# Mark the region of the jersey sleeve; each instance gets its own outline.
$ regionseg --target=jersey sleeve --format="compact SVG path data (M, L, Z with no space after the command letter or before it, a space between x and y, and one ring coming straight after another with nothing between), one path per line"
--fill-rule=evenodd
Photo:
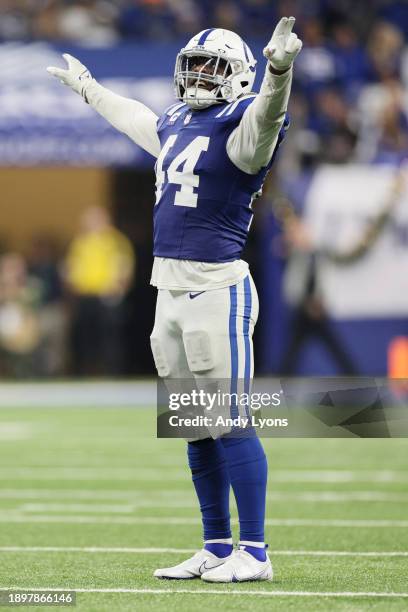
M161 148L159 138L157 134L157 115L145 105L137 101L118 95L101 85L95 80L87 87L86 94L87 102L103 117L114 127L125 134L133 141L142 148L155 157L158 157Z
M246 108L238 125L229 136L227 143L227 152L230 159L238 168L249 174L255 174L270 163L276 148L283 138L283 129L291 87L292 77L292 69L281 75L273 75L267 67L264 79L259 93Z

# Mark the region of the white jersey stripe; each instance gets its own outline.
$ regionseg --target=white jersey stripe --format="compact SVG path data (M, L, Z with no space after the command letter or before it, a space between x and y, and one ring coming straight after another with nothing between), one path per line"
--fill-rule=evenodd
M226 114L226 116L232 114L239 104L245 100L256 97L255 94L253 95L249 95L239 99L235 101L229 109Z
M232 114L238 105L241 101L242 100L237 100L231 105L226 113L226 116Z
M223 116L230 107L230 104L226 104L222 109L215 117L215 118L219 118L219 117Z
M169 117L170 116L175 112L187 104L183 103L185 102L181 102L171 106L167 111L166 113Z
M246 99L256 97L256 94L249 94L239 99L232 103L227 104L215 117L216 118L222 117L225 113L225 115L230 115L241 102Z

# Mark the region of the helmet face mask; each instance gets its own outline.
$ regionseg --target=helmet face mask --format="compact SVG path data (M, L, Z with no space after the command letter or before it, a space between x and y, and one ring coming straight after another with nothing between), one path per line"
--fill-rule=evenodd
M199 34L192 39L185 48L181 50L177 57L174 78L176 96L194 109L206 108L211 105L235 100L242 95L250 92L254 80L256 63L249 49L237 34L224 30L214 30L215 34L211 37L206 38L203 44L196 44L202 40L204 32Z

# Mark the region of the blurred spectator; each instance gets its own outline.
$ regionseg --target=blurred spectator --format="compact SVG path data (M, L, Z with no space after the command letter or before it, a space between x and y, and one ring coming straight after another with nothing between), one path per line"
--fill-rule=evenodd
M241 11L240 10L236 3L230 1L217 3L215 8L214 15L214 22L219 27L234 31L238 31L240 28Z
M118 37L116 32L115 21L117 14L114 3L100 0L80 0L75 3L64 6L59 12L57 18L57 25L60 37L64 39L70 40L87 45L104 45L111 44L116 41Z
M32 37L37 39L56 40L60 39L60 33L58 27L58 19L60 8L60 3L56 0L43 0L41 8L39 10L32 12Z
M399 28L401 32L405 33L405 39L408 40L408 4L406 0L390 0L381 3L380 8L380 14L384 20L392 23Z
M122 374L124 365L124 298L132 281L135 259L132 247L128 239L112 225L108 211L101 207L93 206L84 211L81 221L81 230L71 243L66 258L66 280L73 296L73 314L71 335L73 370L76 375L109 374Z
M43 0L41 9L33 11L33 33L36 37L48 39L63 39L86 45L108 45L117 41L118 35L116 28L116 21L118 14L118 8L115 3L104 0L77 0L76 2L66 3L59 0Z
M172 11L169 3L165 0L135 0L126 4L120 15L119 24L120 33L125 37L148 38L159 40L167 40L174 37L177 31L176 22L176 13Z
M330 30L330 44L334 57L336 77L336 81L343 89L348 98L353 100L359 88L367 77L367 60L363 44L359 39L356 30L348 19L340 19L335 20Z
M377 22L374 26L370 34L367 47L368 58L370 74L372 80L383 80L389 78L396 78L400 71L401 55L404 43L402 32L397 27L385 22Z
M296 367L304 344L311 339L318 339L324 344L336 363L340 374L357 375L357 371L352 359L335 332L327 315L323 298L323 286L319 270L321 262L328 261L338 266L352 266L368 253L376 243L388 224L405 188L407 173L405 166L401 166L396 173L390 189L382 207L375 216L369 220L355 244L340 252L329 247L318 248L313 242L310 230L305 220L295 213L292 203L284 199L278 199L274 206L275 215L282 225L283 235L287 250L287 263L284 276L283 289L286 302L292 309L289 341L282 359L280 371L285 375L292 375L296 373Z
M41 332L41 349L38 356L37 367L38 374L50 376L60 376L66 373L67 357L66 345L67 341L67 315L63 292L62 282L59 267L59 257L58 250L52 238L45 236L37 236L31 242L28 255L28 266L30 277L36 280L41 287L41 300L38 314Z
M403 89L401 84L396 79L389 79L380 83L369 85L363 88L358 102L359 120L359 133L358 156L359 160L366 162L398 163L407 157L408 147L408 91Z
M271 26L277 19L277 15L275 3L265 0L242 0L232 3L240 14L237 19L237 24L236 29L243 35L250 36L269 37L272 31ZM215 23L217 23L217 13L215 16ZM287 15L294 13L285 13ZM219 5L223 5L220 1Z
M330 163L344 163L351 159L357 139L357 130L353 123L351 111L342 95L340 91L334 88L326 88L315 95L315 103L310 118L309 127L319 136L320 144L320 160Z
M336 69L334 56L327 43L324 32L322 22L316 18L312 18L305 21L303 24L301 35L303 39L304 46L300 55L297 61L296 74L296 78L301 84L303 89L310 95L323 86L334 81L336 74Z
M28 377L37 374L36 358L41 342L41 328L39 314L39 309L41 298L41 286L36 280L29 276L24 258L18 253L6 253L0 257L0 371L14 377Z
M193 35L205 27L203 9L204 11L204 7L200 2L199 6L194 0L168 0L169 6L173 12L176 23L176 28L177 34L185 37L187 35Z
M0 40L24 40L29 38L31 33L31 20L32 14L29 8L29 3L24 0L2 0L0 4Z
M308 229L302 220L292 213L283 215L283 223L284 237L289 250L289 256L284 279L284 292L287 304L291 306L293 310L290 328L291 333L285 353L282 358L280 373L286 376L290 376L295 374L301 351L305 343L312 338L320 340L336 362L339 373L346 375L357 375L356 369L351 358L334 331L326 312L321 297L321 289L319 285L318 262L319 255L313 247Z
M377 161L380 154L384 161L400 162L408 156L408 92L404 92L399 82L391 80L388 84L388 98L383 109L383 114L379 121L380 129L380 136Z

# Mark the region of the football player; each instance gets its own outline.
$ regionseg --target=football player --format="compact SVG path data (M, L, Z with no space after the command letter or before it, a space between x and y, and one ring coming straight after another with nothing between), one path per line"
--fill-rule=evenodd
M252 93L256 62L248 46L235 32L216 28L207 29L194 36L177 56L174 78L177 101L159 117L142 103L117 95L100 85L77 59L65 54L68 69L49 67L48 71L69 86L109 122L156 158L156 204L154 208L154 262L151 282L158 290L155 323L151 338L151 347L159 376L169 380L193 378L198 383L206 378L229 379L232 393L236 391L239 379L248 390L253 371L252 336L258 313L257 294L246 263L240 259L252 218L252 201L258 195L284 134L293 63L303 44L292 31L295 19L283 17L264 50L267 66L259 93ZM266 551L264 529L267 465L262 445L256 436L233 437L215 434L210 437L188 443L188 460L202 515L204 538L204 547L191 558L173 567L155 570L157 578L189 579L199 577L208 582L229 582L272 579L272 567ZM234 550L231 536L229 507L230 486L236 499L240 528L239 546Z

